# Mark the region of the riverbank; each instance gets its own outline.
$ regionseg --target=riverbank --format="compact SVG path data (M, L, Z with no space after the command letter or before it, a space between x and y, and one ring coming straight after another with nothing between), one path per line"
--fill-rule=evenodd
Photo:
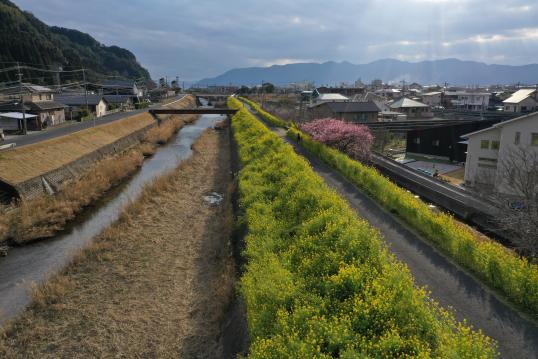
M234 287L236 276L230 238L234 221L231 203L232 179L230 173L229 137L227 132L210 130L195 143L193 157L180 165L178 169L156 181L145 189L142 197L127 208L119 221L96 238L94 244L79 255L63 272L35 291L33 303L23 314L5 328L0 340L0 356L14 358L38 357L42 358L75 357L219 357L229 349L221 329L235 294ZM224 200L217 206L210 206L203 198L211 192L224 193Z
M198 117L193 115L184 115L180 116L171 116L159 126L153 127L147 131L141 141L132 148L115 155L109 156L91 165L83 176L64 185L62 190L55 195L45 195L29 200L22 200L17 207L1 216L0 223L0 245L8 240L14 245L26 244L41 239L48 238L65 228L66 224L71 221L86 207L101 197L108 191L132 175L141 165L145 157L154 153L157 145L165 144L184 126L193 122Z

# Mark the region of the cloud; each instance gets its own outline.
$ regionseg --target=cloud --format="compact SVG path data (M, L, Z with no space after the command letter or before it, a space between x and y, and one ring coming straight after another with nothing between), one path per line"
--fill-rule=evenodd
M501 2L486 0L406 0L394 1L376 0L335 0L330 2L319 0L230 0L225 2L218 0L154 0L150 2L143 0L118 1L102 0L50 0L46 1L14 0L18 5L50 24L75 28L89 33L107 45L115 44L130 49L155 77L181 75L182 79L191 80L217 75L231 68L329 60L363 63L382 58L397 58L414 61L451 57L489 62L496 61L507 64L519 64L535 62L538 51L538 29L536 25L538 10L534 0L505 0Z

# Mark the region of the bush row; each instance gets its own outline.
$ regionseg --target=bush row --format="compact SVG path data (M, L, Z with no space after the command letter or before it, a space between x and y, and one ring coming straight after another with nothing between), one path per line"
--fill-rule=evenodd
M496 242L480 238L469 228L453 219L453 217L445 213L436 213L431 211L426 203L416 198L409 192L399 187L382 175L375 169L353 160L344 154L310 139L306 134L300 133L304 140L300 145L340 172L349 180L387 209L396 213L410 225L440 248L458 263L478 276L484 283L500 292L538 320L538 266L532 263ZM290 138L294 138L298 132L297 128L289 131Z
M247 104L255 111L259 114L264 117L264 119L270 123L274 126L278 127L287 128L289 125L289 123L269 113L263 109L257 103L250 100L246 98L240 97L239 99Z
M308 135L295 128L291 128L287 135L294 141L299 133L304 140L300 145L338 171L350 181L387 209L396 213L410 225L435 244L458 263L472 272L490 287L497 290L512 302L530 314L533 318L538 319L538 266L532 263L496 242L479 238L474 232L445 213L433 213L424 202L416 198L412 194L396 185L373 168L351 159L343 153L312 140Z
M454 358L495 357L495 347L492 340L456 321L452 315L430 299L424 290L415 288L413 280L406 267L394 259L382 243L379 233L357 217L354 211L314 173L306 161L296 154L292 148L270 131L245 109L241 109L233 118L232 124L242 166L239 178L241 221L247 228L245 255L247 262L241 281L241 292L246 302L249 330L252 341L249 356L255 358L311 358L404 357L409 356ZM241 108L240 102L232 97L229 101L229 107Z

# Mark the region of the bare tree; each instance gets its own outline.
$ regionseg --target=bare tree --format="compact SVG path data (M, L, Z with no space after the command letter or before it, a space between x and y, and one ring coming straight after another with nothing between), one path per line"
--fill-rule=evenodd
M503 159L499 164L499 169L501 176L498 176L496 193L493 197L501 209L497 221L500 228L508 232L513 242L516 246L534 259L538 259L538 152L535 148L513 147L505 151Z

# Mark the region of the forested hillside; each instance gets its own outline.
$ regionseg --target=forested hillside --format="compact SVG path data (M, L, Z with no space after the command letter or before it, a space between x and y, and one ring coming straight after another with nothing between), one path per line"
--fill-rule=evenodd
M149 72L138 63L135 56L129 51L116 46L106 46L100 43L89 35L76 30L48 26L30 13L21 11L18 7L8 0L0 0L0 68L12 67L15 62L27 63L37 67L43 67L56 69L61 66L65 69L84 68L89 69L89 78L96 77L100 74L113 75L119 75L130 78L150 78ZM13 73L0 73L0 81L15 81ZM26 78L32 78L36 75L28 73ZM41 82L39 78L34 82Z

